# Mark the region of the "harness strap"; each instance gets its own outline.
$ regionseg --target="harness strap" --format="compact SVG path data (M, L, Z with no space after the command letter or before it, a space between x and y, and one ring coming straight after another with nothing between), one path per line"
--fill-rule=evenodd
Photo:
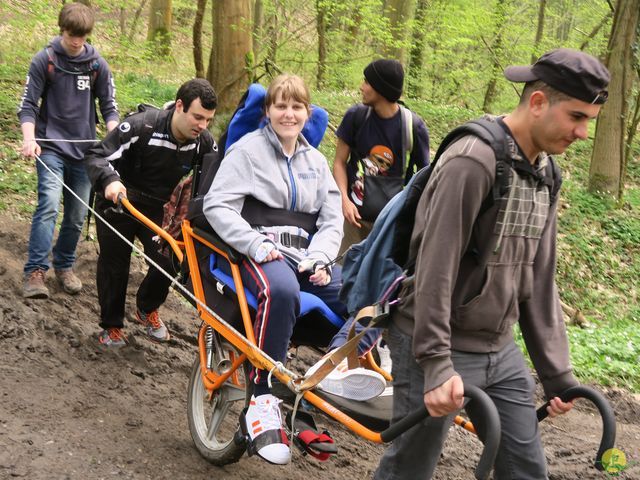
M297 391L303 391L308 390L314 387L318 384L346 358L351 355L355 360L355 367L351 365L352 360L348 360L349 364L349 368L355 368L358 366L357 353L357 346L362 337L370 330L374 328L381 328L386 327L389 317L389 311L386 305L375 304L361 309L356 316L350 330L347 342L332 352L312 375L303 379L301 383L297 386ZM363 320L369 320L368 325L357 334L355 332L355 324Z

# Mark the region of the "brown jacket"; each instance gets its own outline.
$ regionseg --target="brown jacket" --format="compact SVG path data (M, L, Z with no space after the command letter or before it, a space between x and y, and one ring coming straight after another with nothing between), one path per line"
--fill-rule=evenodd
M478 218L482 203L493 190L496 165L494 151L477 137L467 136L455 142L440 159L419 203L410 246L410 255L417 255L416 273L404 282L401 302L394 320L404 332L412 336L414 355L424 371L425 393L442 384L455 373L450 356L451 349L469 352L496 352L513 339L512 326L519 322L530 355L548 397L577 384L571 372L568 343L555 281L556 249L556 204L550 206L549 189L542 182L535 169L543 171L548 161L544 154L533 168L519 155L515 143L511 140L512 158L531 175L511 167L509 191Z

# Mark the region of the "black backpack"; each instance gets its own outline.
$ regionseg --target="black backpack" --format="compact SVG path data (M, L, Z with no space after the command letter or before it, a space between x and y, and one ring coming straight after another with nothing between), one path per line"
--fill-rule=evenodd
M514 167L510 152L511 147L505 131L495 118L483 117L470 121L452 130L442 141L431 164L428 168L429 172L421 176L420 181L413 183L402 208L398 215L394 238L392 255L396 263L412 272L416 259L409 259L409 245L418 203L437 161L451 144L463 136L472 135L477 137L491 147L495 154L496 160L496 176L492 191L483 202L478 216L480 216L492 207L494 203L508 192L510 181L510 167ZM543 180L549 189L550 204L555 203L561 184L561 177L560 172L553 158L550 155Z
M479 216L491 208L497 200L507 193L509 189L512 163L510 152L511 147L506 132L495 119L484 117L466 123L454 129L443 139L431 164L417 172L404 190L394 197L377 218L368 237L360 243L351 246L345 255L342 273L343 284L340 293L340 298L347 306L351 313L365 306L375 303L380 297L404 271L409 275L413 273L416 259L409 257L410 242L418 203L436 165L440 157L453 142L467 135L473 135L490 146L495 153L496 161L496 176L492 191L485 199L480 209ZM556 201L561 183L560 171L550 156L543 180L549 190L551 205Z

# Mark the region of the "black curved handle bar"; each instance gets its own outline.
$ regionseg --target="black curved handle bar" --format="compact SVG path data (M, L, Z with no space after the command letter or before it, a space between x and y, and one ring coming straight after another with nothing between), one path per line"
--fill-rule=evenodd
M487 394L477 387L470 385L465 385L465 396L478 405L484 413L487 429L485 435L484 448L475 471L475 477L479 480L487 480L491 471L497 454L500 441L501 431L500 419L496 408L493 402ZM391 441L430 415L423 404L421 407L380 433L381 439L385 442Z
M601 440L595 461L595 467L599 470L605 470L602 461L602 456L605 451L614 447L616 435L616 422L613 410L608 402L603 395L590 387L582 386L576 386L568 389L561 393L558 397L565 402L578 398L584 398L590 400L597 408L602 419L603 428ZM547 408L549 401L537 410L537 417L540 422L548 416Z

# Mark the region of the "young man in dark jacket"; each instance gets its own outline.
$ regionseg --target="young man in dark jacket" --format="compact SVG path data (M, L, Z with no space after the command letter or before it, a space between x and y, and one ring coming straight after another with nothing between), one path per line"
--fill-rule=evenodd
M400 304L388 333L393 363L394 389L394 419L398 419L424 403L432 417L394 441L386 451L375 474L375 479L431 479L453 415L462 407L464 384L480 387L493 399L501 418L502 434L494 472L495 479L547 479L546 461L539 434L534 401L535 382L513 337L512 326L518 321L531 359L550 403L548 410L551 417L569 411L573 404L562 402L556 395L578 383L572 374L566 333L555 280L557 206L544 179L550 154L561 154L575 140L587 138L588 122L596 117L607 97L608 71L597 59L576 50L558 49L545 54L532 66L507 68L504 75L511 81L526 82L519 105L512 113L496 120L507 135L512 158L507 192L480 215L482 204L492 192L496 174L496 159L492 148L472 135L456 140L440 158L418 205L410 247L411 258L417 258L415 273L404 282ZM482 419L471 403L466 410L474 423L482 425Z
M129 215L115 213L109 210L117 202L120 194L128 198L139 211L157 224L161 224L163 217L163 207L178 183L204 155L218 149L207 127L214 116L217 100L214 90L206 80L194 79L183 84L177 92L175 104L168 110L152 110L131 115L101 142L88 150L85 158L87 171L97 193L96 210L105 213L105 219L131 242L136 236L143 245L145 253L165 270L172 271L169 260L158 252L158 245L153 239L154 233ZM101 222L96 225L100 250L97 269L97 284L100 307L100 343L110 347L118 347L126 344L126 338L123 332L126 294L132 248ZM136 305L136 319L146 327L147 336L153 341L162 342L169 340L169 332L159 316L158 309L168 296L171 280L151 265L137 292Z
M60 36L55 38L32 59L23 95L18 110L23 137L22 154L28 157L40 157L36 163L38 178L38 204L33 216L29 242L28 259L24 267L25 280L23 296L27 298L47 298L49 294L45 281L46 272L50 269L49 253L53 252L53 266L57 278L67 293L74 294L81 290L82 283L72 270L90 191L90 183L83 165L84 152L96 137L96 111L95 98L99 100L101 114L109 131L117 125L118 117L113 80L107 63L86 40L94 25L93 10L79 2L64 5L59 15ZM61 195L64 199L64 214L57 241L52 251L53 237ZM79 196L80 201L63 187L58 178L63 178L68 187Z

